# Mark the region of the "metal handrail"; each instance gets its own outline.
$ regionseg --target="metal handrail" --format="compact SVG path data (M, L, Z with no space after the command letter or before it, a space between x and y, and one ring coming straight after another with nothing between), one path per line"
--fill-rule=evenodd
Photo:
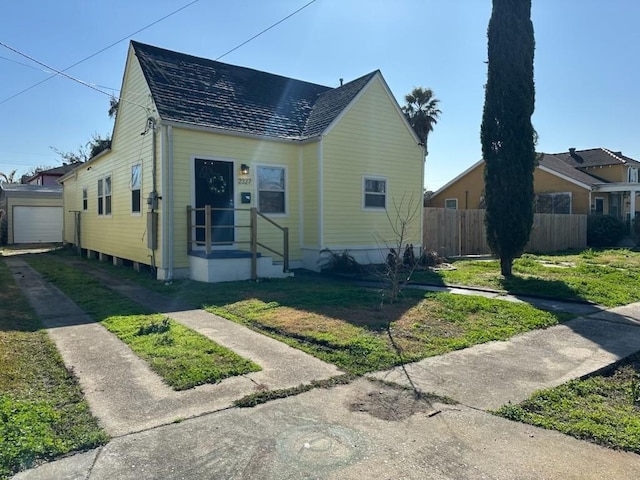
M187 243L188 253L192 252L193 244L200 245L204 243L205 249L207 255L211 254L211 247L214 245L228 244L230 242L213 242L211 236L212 229L211 218L211 213L215 211L241 211L250 213L250 225L224 225L216 226L216 228L250 228L250 241L234 240L234 243L239 244L250 243L252 280L257 280L257 256L259 247L283 258L283 271L288 273L289 267L289 231L288 227L283 227L261 213L257 211L257 207L243 208L218 208L207 205L204 207L193 208L187 205ZM258 242L258 217L262 218L280 230L283 235L283 251L279 252L261 242ZM192 223L192 212L197 212L200 211L205 211L205 225ZM193 239L192 231L199 229L205 229L205 242Z

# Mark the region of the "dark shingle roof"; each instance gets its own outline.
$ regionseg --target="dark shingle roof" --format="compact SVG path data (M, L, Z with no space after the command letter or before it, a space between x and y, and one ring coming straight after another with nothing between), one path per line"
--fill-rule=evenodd
M322 132L349 103L362 88L375 72L335 89L328 87L255 70L188 55L132 41L132 45L150 89L159 114L162 119L238 132L290 139L302 139L317 135Z
M540 164L548 168L575 180L591 186L596 184L609 183L609 181L601 178L593 174L589 167L607 166L611 165L626 164L640 166L640 162L625 156L620 152L614 152L604 148L596 148L584 150L576 150L572 152L566 152L554 154L541 154L539 161Z

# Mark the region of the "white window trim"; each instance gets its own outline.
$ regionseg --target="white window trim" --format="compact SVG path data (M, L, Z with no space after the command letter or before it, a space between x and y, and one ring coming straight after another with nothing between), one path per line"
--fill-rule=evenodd
M630 167L628 168L627 177L627 182L630 183L639 183L640 177L639 179L639 175L638 168L634 167ZM635 180L632 179L632 171L634 174Z
M278 164L258 163L254 163L255 173L255 189L254 187L255 204L257 211L266 216L283 218L289 216L289 200L290 194L288 165ZM284 190L284 213L270 213L260 212L259 181L259 167L272 168L280 168L284 170L284 183L285 181Z
M143 204L142 189L143 179L143 175L142 164L143 163L139 162L132 165L131 166L130 190L132 193L134 190L133 185L131 181L133 172L133 167L138 166L140 171L139 172L140 184L139 188L140 194L140 211L133 211L132 196L130 199L131 203L130 208L131 206L131 216L138 217L142 216Z
M458 198L445 198L444 202L445 208L448 208L454 210L458 210ZM447 202L449 202L450 201L454 201L455 203L455 208L451 208L447 207Z
M389 189L389 181L388 177L381 176L377 175L362 175L361 192L361 207L363 211L385 211L388 205ZM384 192L385 206L383 207L374 207L366 206L366 180L385 181L385 194Z
M81 200L82 204L82 211L88 211L88 187L82 187L82 196ZM85 199L86 201L86 208L85 205Z
M112 173L108 173L98 177L96 180L96 187L98 184L98 182L102 180L103 184L103 196L102 194L103 202L103 213L106 208L106 199L105 188L106 182L104 181L108 178L110 179L111 187L111 192L109 196L111 197L111 210L109 214L101 213L103 214L98 213L99 206L100 202L100 195L96 195L97 202L96 207L96 212L98 217L105 217L107 218L112 217L113 211L113 177ZM98 191L95 193L99 193Z

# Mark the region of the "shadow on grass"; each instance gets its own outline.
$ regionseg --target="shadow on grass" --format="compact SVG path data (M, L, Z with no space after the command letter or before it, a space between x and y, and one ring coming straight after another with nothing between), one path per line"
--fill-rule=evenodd
M499 283L504 290L509 293L515 295L521 295L545 298L550 298L575 302L580 302L591 303L574 289L562 281L519 276L516 274L509 278L503 278L499 279Z

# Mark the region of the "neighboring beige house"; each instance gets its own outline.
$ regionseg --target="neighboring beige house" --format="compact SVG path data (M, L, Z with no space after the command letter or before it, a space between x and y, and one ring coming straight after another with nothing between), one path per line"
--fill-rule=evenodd
M583 150L572 149L565 153L551 154L540 154L539 163L534 172L534 188L536 196L536 213L593 214L609 214L625 220L629 220L630 212L634 212L634 219L640 209L640 202L638 198L640 187L638 173L640 162L625 156L621 153L602 148ZM428 206L461 209L473 209L484 208L484 162L481 160L438 190L428 199Z
M46 186L19 184L0 184L0 208L6 212L7 244L46 243L62 243L63 219L62 186Z
M96 255L116 263L127 261L155 266L159 280L186 277L209 282L288 274L286 266L317 270L324 248L337 252L348 250L360 263L382 262L394 235L386 212L403 199L421 200L425 150L407 122L379 70L335 88L328 87L131 42L125 69L120 102L110 148L63 177L65 214L64 241L80 246L90 256ZM421 246L421 219L412 226L409 241ZM252 241L261 255L256 261L257 272L252 272ZM288 240L288 258L284 261L285 236ZM278 228L288 228L288 236Z

